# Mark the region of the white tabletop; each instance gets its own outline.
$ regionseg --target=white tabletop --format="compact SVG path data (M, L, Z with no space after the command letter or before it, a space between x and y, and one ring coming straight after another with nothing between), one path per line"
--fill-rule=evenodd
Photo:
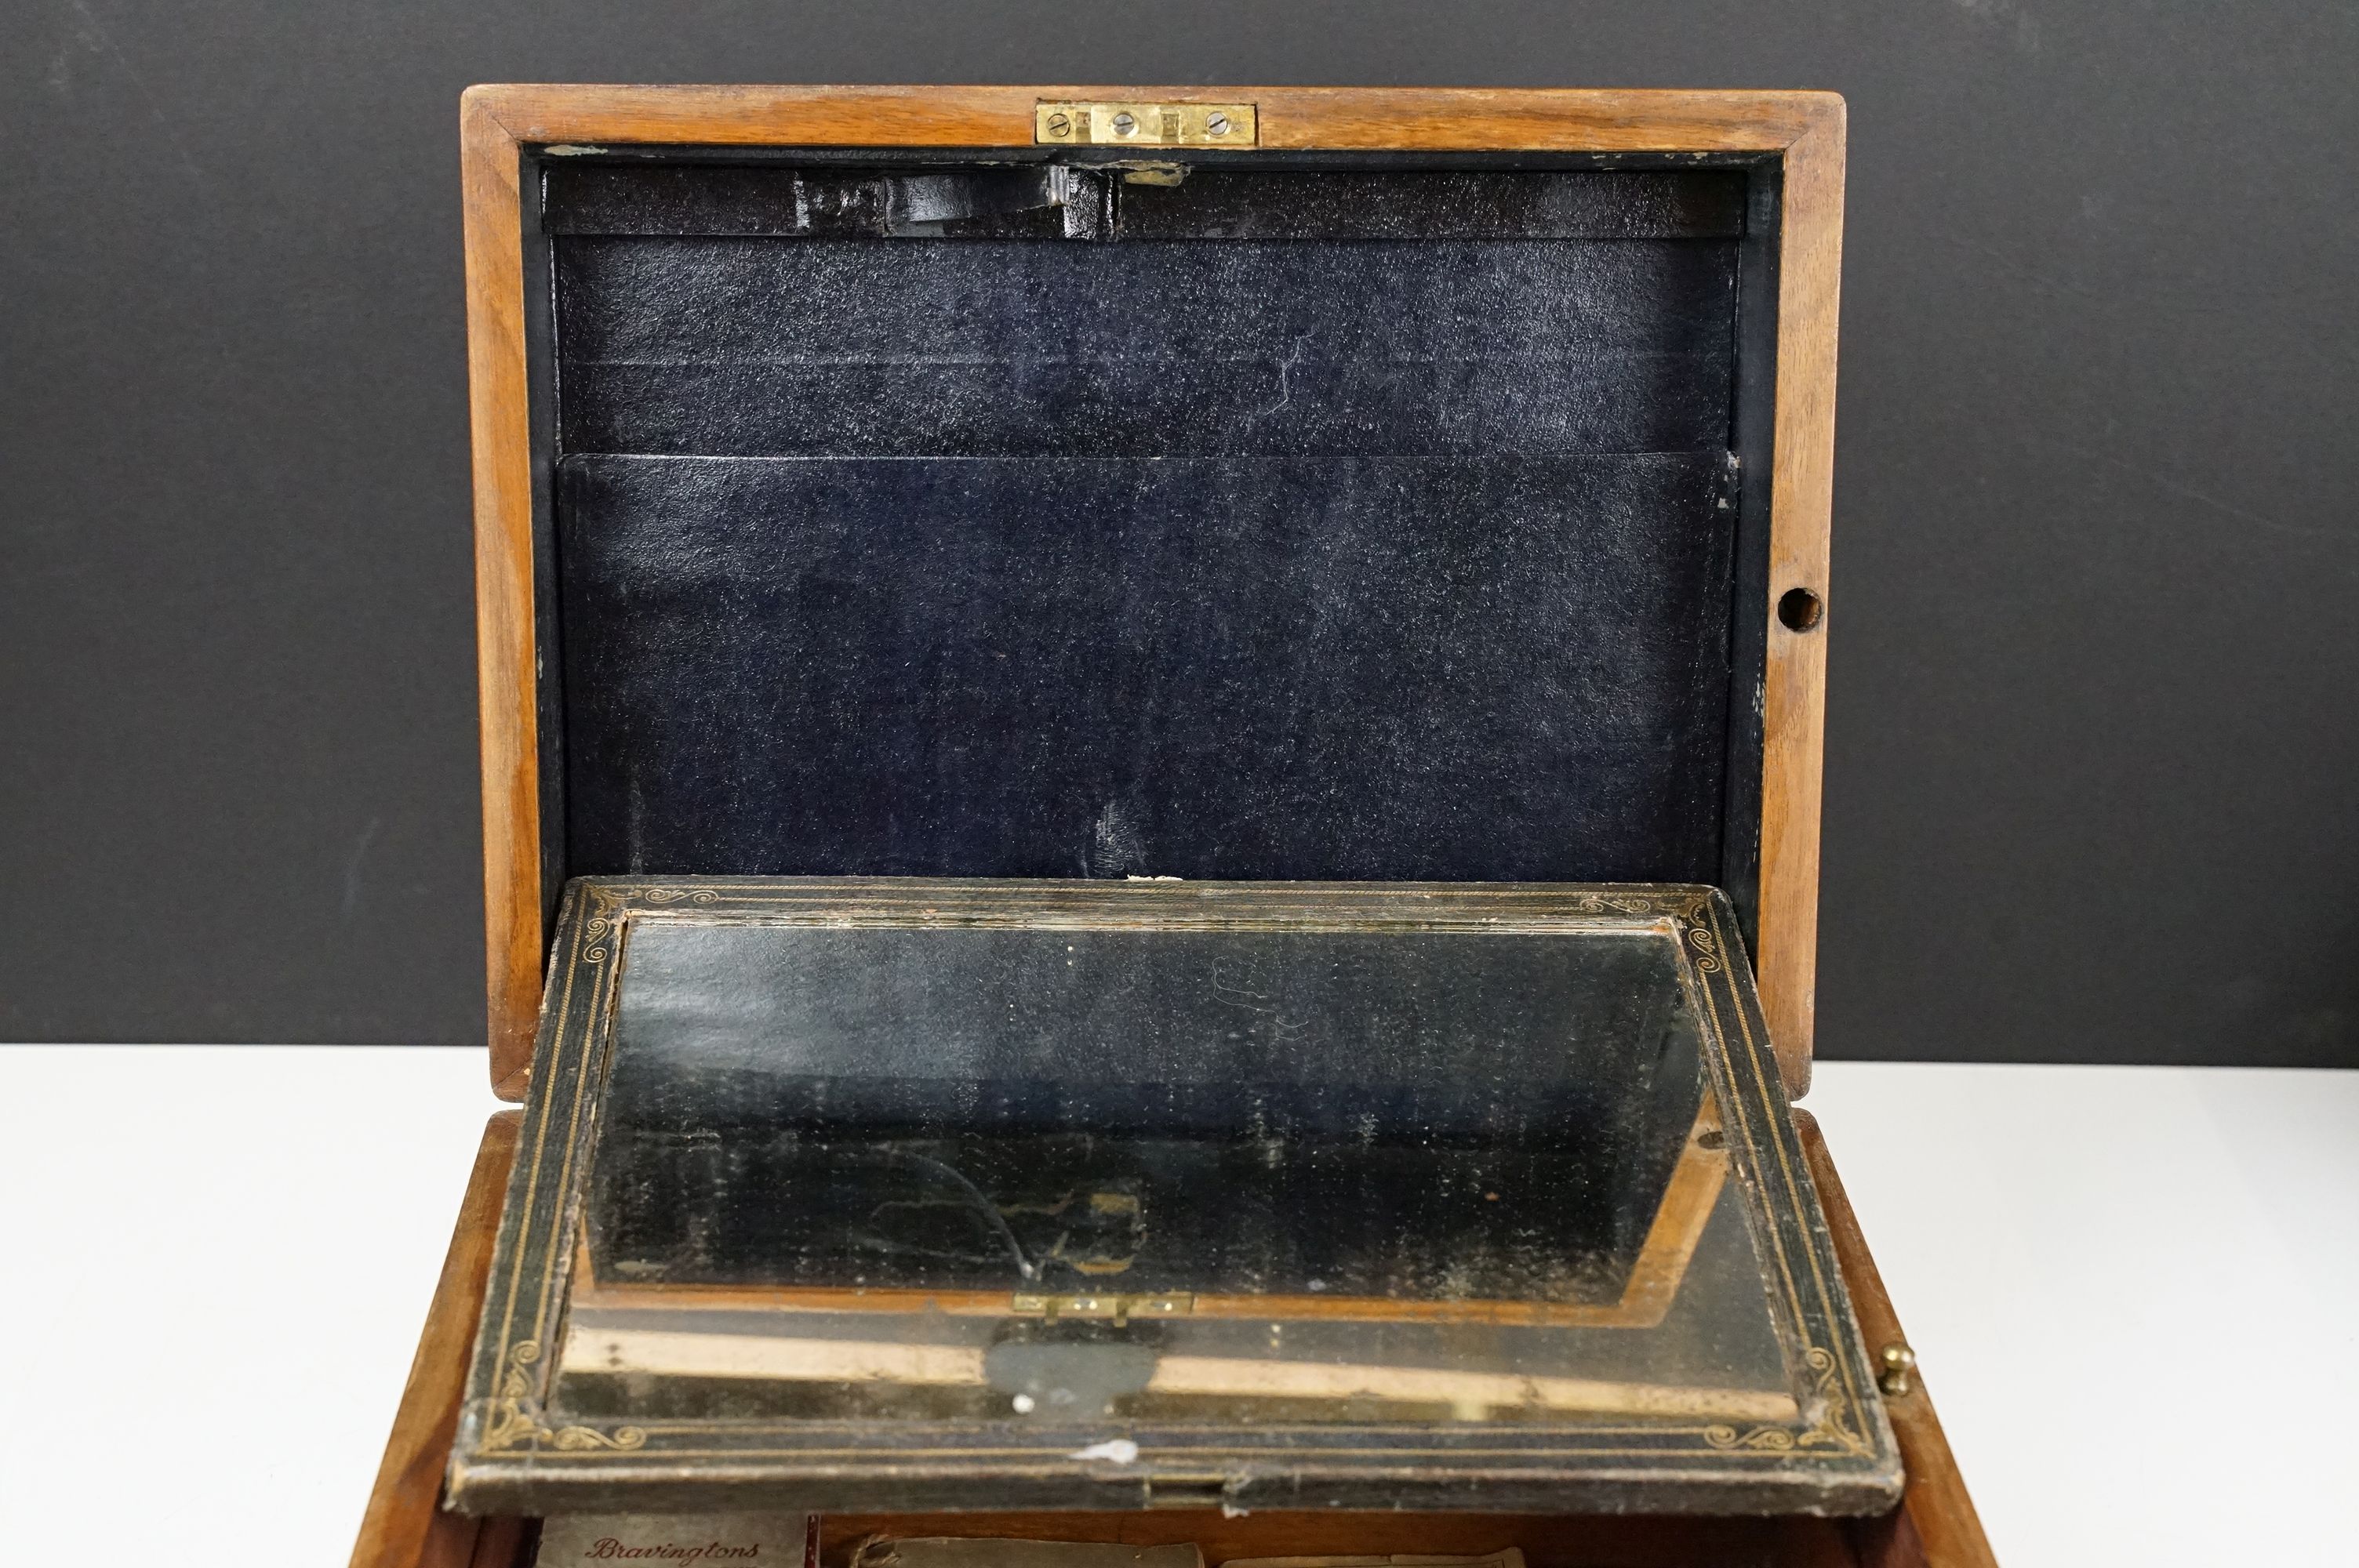
M2001 1560L2011 1568L2359 1563L2359 1073L1824 1064L1808 1104L1819 1114ZM0 1184L9 1235L0 1324L0 1557L12 1563L151 1561L194 1568L341 1564L349 1552L490 1101L479 1054L453 1049L0 1047Z

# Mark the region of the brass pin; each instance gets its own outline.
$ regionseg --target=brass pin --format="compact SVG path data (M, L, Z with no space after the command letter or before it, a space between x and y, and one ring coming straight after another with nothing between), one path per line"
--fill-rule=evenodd
M1905 1397L1912 1391L1912 1376L1916 1364L1916 1356L1907 1344L1895 1342L1882 1347L1878 1387L1882 1393L1890 1398Z

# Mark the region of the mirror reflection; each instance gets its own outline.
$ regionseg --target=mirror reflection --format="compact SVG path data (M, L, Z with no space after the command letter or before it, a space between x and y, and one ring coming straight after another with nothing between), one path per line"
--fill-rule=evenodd
M579 1235L554 1404L586 1416L1265 1423L1562 1422L1638 1417L1790 1421L1798 1410L1712 1095L1678 945L1648 929L1564 932L837 927L651 924L632 932L614 1008L614 1049Z

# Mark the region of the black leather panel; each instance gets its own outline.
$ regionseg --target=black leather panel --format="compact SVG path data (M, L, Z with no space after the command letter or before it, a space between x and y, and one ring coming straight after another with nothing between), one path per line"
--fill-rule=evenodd
M663 235L1080 237L1110 234L1125 239L1626 239L1734 238L1744 231L1745 177L1741 170L1277 170L1193 165L1179 185L1125 179L1117 168L1043 163L1016 167L865 169L842 167L567 162L548 169L541 225L549 234Z
M571 871L1489 880L1710 880L1719 870L1734 483L1727 456L1714 453L1451 459L732 460L579 456L559 470Z
M1223 168L1195 168L1177 186L1125 184L1116 192L1117 234L1124 239L1595 239L1732 238L1743 232L1745 178L1738 170L1547 172L1481 170L1415 173L1343 170L1266 171Z
M1442 453L1714 450L1728 447L1735 243L1731 241L1144 242L566 238L558 242L561 430L565 450L739 455Z
M548 175L542 216L543 231L550 234L814 237L1098 237L1110 231L1114 177L1044 164L1021 168L875 171L757 167L634 164L559 167Z

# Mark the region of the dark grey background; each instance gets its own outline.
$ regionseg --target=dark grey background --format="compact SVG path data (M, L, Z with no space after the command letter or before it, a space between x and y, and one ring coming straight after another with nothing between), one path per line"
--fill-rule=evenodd
M1837 1056L2357 1065L2359 676L2359 314L2350 299L2359 219L2359 9L2343 3L2135 4L2123 0L1656 0L1656 4L1101 5L464 3L299 5L292 0L23 0L0 56L0 845L17 919L0 946L0 1039L477 1042L482 954L455 100L471 81L1025 81L1832 87L1850 99L1851 154L1821 979L1821 1051Z

